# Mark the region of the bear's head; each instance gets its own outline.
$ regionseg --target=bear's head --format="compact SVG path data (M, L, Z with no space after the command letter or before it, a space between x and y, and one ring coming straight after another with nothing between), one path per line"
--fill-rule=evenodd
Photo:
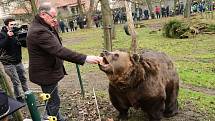
M109 80L116 79L122 77L128 72L132 71L132 70L137 63L139 63L139 56L135 54L131 56L130 54L126 52L116 51L112 52L104 51L105 52L101 53L101 57L103 57L103 63L102 61L99 65L100 70L101 70L106 73L109 79Z

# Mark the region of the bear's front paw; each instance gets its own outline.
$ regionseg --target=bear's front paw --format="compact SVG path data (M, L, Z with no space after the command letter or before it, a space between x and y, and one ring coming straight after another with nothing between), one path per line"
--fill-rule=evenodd
M178 114L178 110L177 109L173 111L164 111L164 112L163 116L167 118L172 117Z
M173 111L175 112L164 112L163 116L167 118L173 117L174 116L178 114L178 111Z

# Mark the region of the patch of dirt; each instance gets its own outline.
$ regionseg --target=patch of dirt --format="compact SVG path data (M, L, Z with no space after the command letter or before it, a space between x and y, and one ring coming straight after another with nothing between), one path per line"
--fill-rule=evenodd
M63 92L62 104L65 108L63 109L64 115L68 116L68 119L72 121L95 121L99 119L98 112L96 109L96 106L95 99L92 93L86 93L85 99L84 97L83 99L79 92L67 93L69 92ZM179 114L171 118L165 118L161 121L200 121L204 119L204 115L199 113L195 111L194 106L191 101L188 101L186 105L188 106L184 109L179 111ZM100 115L102 119L112 118L116 121L118 113L115 109L111 104L108 98L104 97L97 96L97 98L99 109ZM129 112L129 120L127 121L142 121L147 120L146 115L145 113L140 110L136 110L132 108Z
M215 58L197 58L185 57L181 58L177 57L178 58L173 58L176 62L176 60L179 61L183 61L192 62L196 62L209 63L215 63Z
M164 24L162 23L155 23L151 24L146 24L145 26L153 31L159 31L163 28Z
M197 87L190 84L186 84L181 81L180 80L181 84L180 82L180 87L183 88L188 89L193 91L198 92L204 93L210 95L215 95L215 89L211 89L202 87Z
M148 27L152 30L159 30L159 32L162 28L164 26L161 24L152 24L150 25L145 25Z
M74 37L63 39L63 45L69 45L74 44L78 44L87 39L87 37L86 37L80 36L82 37Z

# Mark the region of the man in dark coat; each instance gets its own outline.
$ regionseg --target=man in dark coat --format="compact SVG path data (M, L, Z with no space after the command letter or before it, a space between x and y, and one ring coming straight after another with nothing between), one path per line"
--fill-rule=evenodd
M168 5L166 8L166 14L168 18L170 14L169 11L170 13L169 7Z
M71 31L75 31L74 28L74 23L72 19L71 21L70 19L69 24Z
M13 18L8 18L4 20L4 22L5 26L2 29L0 33L0 42L1 56L3 56L4 60L2 62L5 71L10 78L12 82L14 91L14 94L17 100L23 102L24 100L21 94L20 85L21 85L24 92L28 91L27 80L25 76L25 74L24 67L22 63L22 59L21 46L27 47L26 46L26 44L21 44L23 43L18 40L18 29L17 29L14 27L15 21Z
M35 16L35 18L32 23L29 29L27 39L27 44L29 55L29 75L30 81L39 85L44 93L48 93L51 94L51 98L49 100L47 104L47 114L51 116L56 116L59 121L64 121L64 119L59 112L60 100L58 93L58 82L63 78L66 73L63 64L63 60L82 65L86 62L93 64L97 64L102 61L102 58L98 56L89 56L72 51L62 46L58 33L53 29L56 23L57 12L55 8L51 6L51 4L47 2L40 4L39 10L39 14Z
M66 26L63 20L60 20L59 23L60 28L62 33L65 33L65 28Z
M144 17L145 15L144 19L148 20L149 18L149 13L148 9L145 9L144 12Z

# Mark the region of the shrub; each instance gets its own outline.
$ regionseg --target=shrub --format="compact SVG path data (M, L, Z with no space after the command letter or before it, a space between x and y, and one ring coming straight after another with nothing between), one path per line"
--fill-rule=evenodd
M164 25L163 31L163 35L166 37L171 38L183 38L183 37L182 35L189 30L189 27L185 24L177 20L174 20L170 21Z

